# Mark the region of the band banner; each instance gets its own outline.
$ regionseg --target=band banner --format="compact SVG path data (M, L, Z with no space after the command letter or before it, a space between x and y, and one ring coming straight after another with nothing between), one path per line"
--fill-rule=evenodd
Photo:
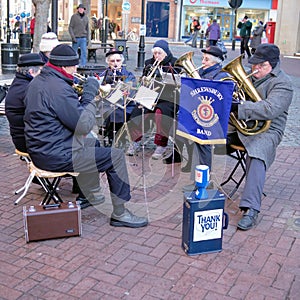
M218 81L201 79L187 78L182 77L181 80L180 103L178 118L178 126L176 132L176 134L194 141L200 144L226 144L226 138L228 126L231 105L234 88L234 83L231 81Z

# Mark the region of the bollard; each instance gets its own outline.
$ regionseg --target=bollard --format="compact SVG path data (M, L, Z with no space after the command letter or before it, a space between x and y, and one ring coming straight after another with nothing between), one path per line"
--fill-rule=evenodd
M32 53L31 52L31 36L30 34L26 34L20 33L19 36L19 44L20 54Z

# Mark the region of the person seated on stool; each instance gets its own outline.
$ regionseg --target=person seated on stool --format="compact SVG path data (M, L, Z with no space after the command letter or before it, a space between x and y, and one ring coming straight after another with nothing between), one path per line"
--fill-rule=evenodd
M25 97L27 88L30 82L40 73L41 69L44 65L44 62L39 53L30 53L20 56L17 66L16 74L7 94L5 104L5 110L7 118L9 122L11 137L16 149L22 152L28 153L26 143L24 130L25 126L23 118L25 113ZM77 200L81 203L82 209L90 205L88 201L83 194L80 189L77 182L76 177L72 177L73 182L72 193L79 194ZM40 184L39 180L35 177L32 183Z
M162 159L167 149L168 139L170 130L173 124L174 114L176 114L178 110L179 95L176 95L177 103L175 104L166 99L160 98L157 102L153 111L144 108L145 118L154 113L154 116L156 127L155 141L156 149L151 158L157 160ZM178 59L174 57L169 48L168 42L164 40L159 40L154 43L152 50L153 57L145 61L145 66L143 70L143 76L146 77L150 75L154 64L158 62L159 66L153 75L157 81L162 80L161 72L166 72L170 73L173 69L174 73L179 73L180 69L178 68L174 68L174 63ZM139 148L139 144L142 138L141 126L142 122L142 113L143 109L138 104L132 112L130 126L129 128L131 137L133 141L129 147L126 154L130 156L133 156ZM181 160L180 154L176 156L176 162L180 162Z
M215 80L220 80L223 78L230 77L230 75L222 70L222 64L224 60L223 54L220 48L216 46L210 46L205 49L201 50L203 54L202 61L202 66L199 70L199 74L202 79ZM192 191L196 189L195 182L195 172L196 165L207 165L211 169L212 160L211 155L211 145L201 145L197 143L194 143L194 148L191 167L191 173L190 178L193 183L189 185L183 187L183 191Z
M251 79L255 88L262 97L262 101L246 101L241 104L233 103L230 111L235 112L239 120L257 120L264 121L271 120L270 128L264 132L254 135L245 135L237 131L227 136L227 144L242 145L246 150L247 154L246 159L246 179L239 206L243 213L243 216L237 225L238 229L245 230L251 229L256 223L257 218L260 211L263 191L266 176L266 172L273 162L276 154L276 149L280 143L284 134L288 114L288 110L293 97L293 89L291 81L287 75L280 68L280 50L275 44L261 44L257 48L254 54L248 61L252 66L252 72L257 72L252 74Z
M125 208L125 204L131 198L129 181L125 157L121 149L98 146L86 139L86 135L90 133L96 122L96 111L95 98L99 90L99 82L93 77L88 77L83 86L83 93L79 102L77 93L73 88L73 75L76 71L79 60L77 52L70 45L62 44L57 46L51 51L49 61L38 76L29 85L25 98L26 106L24 119L26 143L30 156L36 166L44 170L60 172L68 171L73 172L79 172L78 181L81 189L85 195L93 194L95 204L104 203L104 198L99 198L92 192L99 187L99 172L105 172L108 180L113 208L110 220L112 226L140 227L147 225L148 221L146 217L138 217Z
M122 65L124 61L124 57L123 52L113 49L106 54L106 62L108 66L105 74L104 83L109 84L114 88L118 83L120 81L129 84L129 88L132 87L136 87L136 79L133 73L127 70L125 66ZM122 127L125 120L124 111L122 108L116 107L113 112L109 115L105 121L105 126L110 145L112 145L114 134L114 128L116 132ZM125 103L123 102L128 98L125 96L130 96L130 92L129 95L124 95L123 99L120 104L123 106L126 104L126 120L128 121L130 117L131 113L135 106L135 103L132 101Z

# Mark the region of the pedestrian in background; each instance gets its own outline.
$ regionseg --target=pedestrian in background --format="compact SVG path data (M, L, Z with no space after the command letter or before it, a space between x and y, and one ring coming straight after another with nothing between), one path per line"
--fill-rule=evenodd
M216 19L214 19L212 24L207 28L205 35L208 39L209 41L209 45L213 45L214 46L216 45L218 40L220 39L221 35L220 28L219 24L218 24Z
M72 41L72 47L75 51L76 53L78 52L78 48L80 48L80 66L84 66L86 65L87 57L87 40L89 29L89 20L87 16L85 15L85 11L86 9L83 4L79 4L77 7L77 13L73 14L70 20L69 27L69 31Z
M250 44L251 52L252 56L254 54L257 47L261 44L262 40L262 36L265 29L262 21L259 21L258 25L256 26L255 27L252 33L252 38Z
M240 30L241 46L240 50L241 56L242 54L244 59L245 57L245 56L244 52L246 51L249 59L251 56L250 50L249 47L249 42L251 34L252 24L248 18L248 16L244 16L244 18L239 22L237 26Z

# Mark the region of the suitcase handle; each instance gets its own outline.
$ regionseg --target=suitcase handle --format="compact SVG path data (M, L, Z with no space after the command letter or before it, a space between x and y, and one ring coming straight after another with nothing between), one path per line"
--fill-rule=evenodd
M51 204L43 205L44 210L45 209L49 209L58 208L61 206L60 203L54 203L56 204Z

